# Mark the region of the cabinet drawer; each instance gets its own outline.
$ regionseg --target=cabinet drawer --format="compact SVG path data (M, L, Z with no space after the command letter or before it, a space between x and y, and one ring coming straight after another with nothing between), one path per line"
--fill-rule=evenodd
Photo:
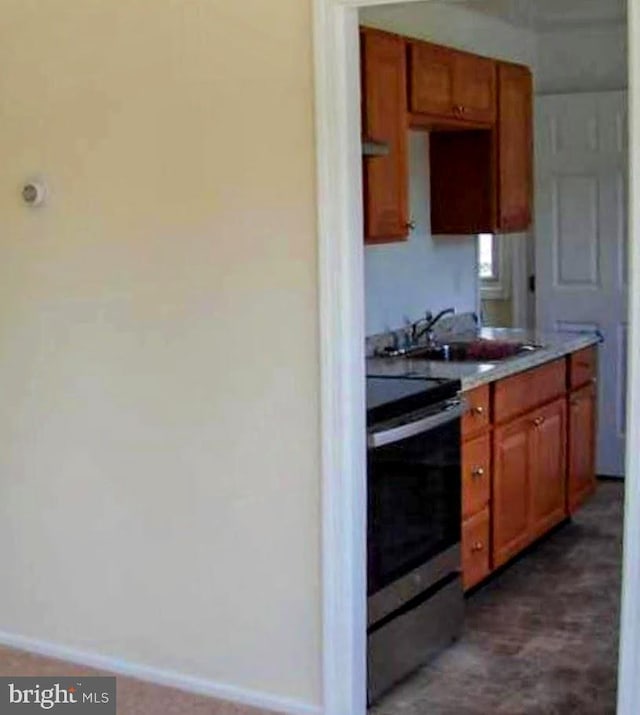
M464 522L462 530L462 548L463 582L464 589L468 590L484 579L490 572L490 565L489 554L490 550L489 535L489 510L486 509Z
M597 373L597 348L590 347L572 354L569 359L569 382L572 389L586 384L593 381L596 377Z
M490 497L490 455L491 443L490 434L464 442L462 448L462 513L464 519L472 516L487 507Z
M478 432L489 426L490 422L490 408L489 385L484 385L468 392L463 395L469 406L462 419L462 434L463 438Z
M565 360L561 359L499 381L495 384L494 403L495 423L504 422L527 411L552 400L565 393L566 385L566 367Z

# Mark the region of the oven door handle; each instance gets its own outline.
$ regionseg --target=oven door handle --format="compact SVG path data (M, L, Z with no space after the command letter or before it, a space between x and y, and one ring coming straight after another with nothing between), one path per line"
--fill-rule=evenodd
M467 401L461 397L448 402L445 408L436 413L414 421L377 432L373 432L368 435L368 447L373 449L399 442L409 438L429 431L460 418L466 411L468 407Z

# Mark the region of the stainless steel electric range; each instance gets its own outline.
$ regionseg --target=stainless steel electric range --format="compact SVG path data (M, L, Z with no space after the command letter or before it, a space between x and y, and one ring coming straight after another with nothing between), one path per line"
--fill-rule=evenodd
M368 698L371 703L395 683L429 660L460 634L464 606L461 576L460 528L461 522L461 479L460 422L464 409L459 382L450 380L369 377L367 381L368 479Z

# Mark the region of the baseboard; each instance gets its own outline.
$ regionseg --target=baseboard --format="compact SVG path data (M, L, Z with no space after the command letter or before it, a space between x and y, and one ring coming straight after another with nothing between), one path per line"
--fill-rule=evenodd
M173 688L194 694L218 699L254 708L269 710L287 715L321 715L321 708L294 700L214 682L210 680L181 674L177 672L159 669L39 640L0 631L0 645L41 656L55 659L147 682L156 685Z

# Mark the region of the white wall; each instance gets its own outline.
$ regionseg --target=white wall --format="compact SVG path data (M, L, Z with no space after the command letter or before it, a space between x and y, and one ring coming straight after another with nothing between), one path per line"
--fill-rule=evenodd
M414 320L422 316L427 309L435 310L452 306L459 311L479 311L478 301L476 239L468 237L432 237L430 231L428 177L428 143L424 134L411 131L410 152L410 213L417 226L408 242L368 247L365 254L366 282L367 334L374 334L402 326L405 318ZM534 33L516 28L503 21L469 10L437 2L370 7L361 10L360 19L362 24L432 41L489 56L524 63L535 69L536 57L536 37Z
M422 317L428 308L434 312L453 305L459 312L477 310L477 263L475 238L446 236L432 237L430 228L428 133L413 131L409 134L410 168L410 197L411 217L417 227L410 235L408 242L367 247L365 252L366 328L367 336L402 326L405 317L412 320Z
M247 691L320 703L321 628L317 297L310 3L297 0L246 0L241 3L162 0L4 0L0 28L0 395L0 640L18 635L194 676ZM47 206L30 210L19 201L22 182L36 172L46 175L52 192Z
M627 85L627 37L626 26L614 23L591 27L567 28L544 32L539 35L538 70L537 92L544 93L594 92L625 89Z
M536 62L537 44L536 36L534 32L516 27L498 18L456 6L450 3L432 2L383 5L361 9L360 16L362 24L427 40L480 54L525 64L533 68Z

